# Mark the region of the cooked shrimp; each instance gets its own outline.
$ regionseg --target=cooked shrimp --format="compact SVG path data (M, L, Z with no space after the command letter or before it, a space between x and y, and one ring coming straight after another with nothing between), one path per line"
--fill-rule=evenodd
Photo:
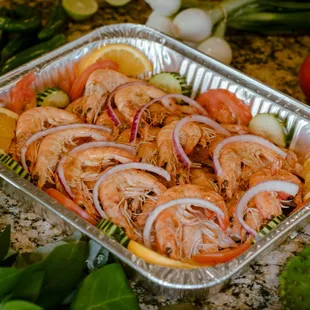
M157 164L158 158L158 150L156 141L152 141L154 142L142 142L138 145L137 152L137 157L141 162L148 163L155 165Z
M73 157L68 156L63 164L64 177L67 182L71 192L70 195L73 196L75 202L86 209L88 213L93 215L98 213L97 212L94 207L91 192L95 182L102 172L108 167L115 164L131 162L135 160L135 157L126 151L112 147L99 147L85 150L74 154Z
M243 189L244 186L247 186L250 176L257 170L270 166L270 169L275 170L281 168L284 159L280 159L277 153L269 148L257 143L249 142L241 142L239 143L232 143L225 146L222 150L219 159L223 172L222 176L218 177L218 181L222 192L229 199L232 197L234 192L238 189Z
M221 124L221 126L225 128L228 131L233 134L240 134L238 135L248 134L249 132L248 127L244 125L228 124Z
M67 111L71 113L76 114L79 118L83 119L83 97L81 97L77 99L69 104L65 109Z
M116 71L107 69L100 69L93 72L90 76L85 87L85 92L83 98L82 110L82 114L85 119L88 123L96 123L98 117L102 111L104 107L109 94L111 92L117 87L130 81L130 79L125 75Z
M114 98L115 104L118 110L123 116L128 124L132 124L135 114L146 104L153 99L165 95L165 92L152 86L144 85L132 85L117 91ZM148 136L148 129L149 125L155 126L162 123L166 115L171 113L159 104L154 103L146 112L147 116L142 119L140 126L142 135L146 140ZM174 99L165 99L175 111L176 115L178 112L178 107L175 103Z
M32 159L35 163L33 170L31 171L34 183L41 189L46 183L54 184L54 173L59 160L67 152L78 145L86 142L111 140L111 135L104 131L88 128L79 127L81 128L68 129L50 134L43 139L40 145L36 159Z
M109 128L113 130L115 127L115 125L108 114L108 112L107 111L103 111L105 112L101 113L96 122L96 125L101 125ZM121 113L116 109L114 109L114 112L122 124L123 124L125 120L124 119Z
M291 200L289 196L283 192L279 193L273 192L266 192L257 195L254 199L256 207L263 217L265 219L270 219L275 216L282 214L282 207L285 207L285 203L289 200ZM287 171L282 169L273 175L270 169L263 169L254 173L251 177L249 183L249 187L252 187L264 181L279 180L291 182L299 186L299 191L297 195L293 199L296 205L302 202L302 184L298 177Z
M16 147L16 154L19 159L21 149L23 145L30 136L37 132L53 127L61 125L77 123L82 123L81 119L76 115L66 111L56 108L46 106L48 107L38 107L28 110L21 114L17 122L16 133L17 146Z
M117 139L117 142L121 143L125 143L125 144L130 142L131 133L131 129L130 128L126 128L128 129L123 130L119 135Z
M150 174L143 171L139 171L134 169L130 169L112 175L99 186L99 198L105 212L109 219L117 225L124 228L129 238L142 242L142 234L146 219L151 211L156 207L156 203L159 196L166 191L166 187L158 181L158 179Z
M235 243L229 238L221 227L213 221L209 211L204 210L194 206L178 206L169 208L160 213L156 219L154 227L157 250L161 253L171 258L178 259L188 259L195 255L219 250L219 248L234 247ZM158 205L174 199L183 198L196 198L205 199L215 204L227 213L225 204L221 196L213 191L207 191L204 187L193 185L184 185L182 186L176 186L169 189L158 199Z
M191 169L190 174L190 180L191 184L202 186L209 190L213 190L217 192L218 192L218 187L217 182L216 175L209 172L204 169Z

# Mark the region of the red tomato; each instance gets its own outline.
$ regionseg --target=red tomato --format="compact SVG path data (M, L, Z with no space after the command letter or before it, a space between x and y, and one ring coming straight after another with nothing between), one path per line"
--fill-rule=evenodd
M299 75L299 83L302 90L308 99L310 100L310 54L304 61L300 68Z
M50 188L45 191L47 194L56 200L61 204L68 209L72 211L90 223L94 225L98 224L96 219L95 219L70 199L60 192L55 189Z
M119 66L118 64L113 61L109 60L98 60L98 61L91 65L82 72L75 80L73 84L70 93L71 102L77 99L83 95L84 88L90 75L95 71L99 69L107 69L118 70Z
M227 124L234 124L243 125L247 126L252 118L252 115L249 107L241 100L234 94L229 91L225 89L212 89L214 90L209 90L199 95L196 99L197 102L205 108L208 112L211 118L212 118L220 123Z
M239 256L248 249L251 246L252 238L245 243L235 248L228 250L224 250L217 252L215 252L204 254L194 256L193 259L197 262L202 264L213 265L227 262Z
M36 106L36 93L34 90L32 85L35 80L35 77L34 72L30 72L23 77L10 92L11 99L11 103L9 107L11 110L18 114L20 114L24 111L28 109L32 108Z

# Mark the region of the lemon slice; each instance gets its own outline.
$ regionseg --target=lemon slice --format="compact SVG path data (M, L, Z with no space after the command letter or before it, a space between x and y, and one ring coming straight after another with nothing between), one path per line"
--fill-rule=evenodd
M5 114L10 117L16 120L18 120L19 116L19 115L12 111L8 109L0 107L0 115L1 113Z
M81 21L85 20L89 18L97 12L98 8L98 3L94 0L62 0L62 3L63 7L67 13L73 20L77 21Z
M174 260L167 257L161 255L132 240L131 239L127 247L130 252L134 254L138 257L143 259L144 260L149 263L158 265L166 267L177 268L193 269L194 268L200 267L199 265L195 265L184 263L180 261Z
M104 0L108 3L113 6L121 6L125 5L131 1L132 0Z
M123 44L112 44L93 50L90 54L85 56L81 61L79 67L79 71L82 72L88 67L95 62L100 59L113 60L120 65L119 71L124 74L130 76L136 76L152 70L153 67L152 64L144 54L139 50L129 45Z
M16 121L16 119L10 116L6 113L0 113L0 149L1 149L5 152L7 152L15 135Z

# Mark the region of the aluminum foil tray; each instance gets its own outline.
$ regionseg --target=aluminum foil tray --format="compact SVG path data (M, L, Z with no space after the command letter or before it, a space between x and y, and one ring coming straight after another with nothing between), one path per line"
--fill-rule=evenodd
M36 72L36 85L40 85L40 80L46 80L57 67L62 67L65 63L77 60L94 48L111 43L126 43L136 47L145 53L154 65L154 73L165 71L177 72L186 77L188 83L193 85L193 98L205 89L224 88L234 93L251 107L253 115L264 112L274 113L281 119L286 122L288 130L294 132L291 144L291 148L296 152L302 162L310 145L310 109L305 105L283 94L272 89L228 66L222 64L209 57L171 38L142 25L124 24L101 27L91 33L13 71L0 78L0 98L7 97L9 90L23 75L32 70ZM242 272L255 260L262 254L272 250L287 238L291 233L307 223L310 213L310 204L288 218L272 232L249 249L246 253L230 262L213 267L188 270L167 268L149 264L132 254L128 250L70 211L66 209L36 187L0 165L0 184L4 192L24 202L25 208L32 208L47 220L61 228L68 233L78 230L84 233L108 249L133 270L138 279L143 280L144 286L156 293L163 295L167 298L201 297L209 293L218 291L230 278Z

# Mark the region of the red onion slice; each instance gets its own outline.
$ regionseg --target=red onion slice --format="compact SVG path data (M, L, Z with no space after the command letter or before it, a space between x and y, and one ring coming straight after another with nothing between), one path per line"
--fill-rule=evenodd
M104 218L107 218L105 213L102 208L100 204L98 196L99 196L99 192L98 191L101 184L107 177L115 173L126 170L133 169L146 170L146 171L155 173L161 176L167 180L167 181L171 181L171 177L169 173L165 170L156 166L150 164L142 163L136 163L132 162L134 163L121 164L113 167L105 171L98 179L93 189L93 199L95 207L100 215Z
M294 196L298 193L299 189L298 185L290 182L282 181L267 181L258 184L247 191L240 200L236 208L236 216L238 220L244 229L249 233L255 237L257 236L257 232L248 225L243 219L245 209L249 201L257 195L264 192L284 192L289 195Z
M250 142L259 144L263 146L272 150L281 156L281 157L286 158L287 154L282 150L278 147L269 141L261 137L253 135L240 135L231 137L225 139L217 145L214 151L213 161L214 165L215 173L216 171L217 176L221 176L223 172L221 166L219 162L219 158L221 150L227 145L232 143L241 142L239 143L246 142Z
M231 136L231 134L224 128L219 124L213 120L205 116L199 115L191 115L180 120L175 127L173 131L173 145L176 152L177 156L182 163L189 169L192 163L184 151L182 145L181 145L179 137L182 126L188 123L193 122L198 122L203 123L209 126L214 129L221 134L225 136Z
M23 146L21 150L21 161L23 168L28 172L28 168L26 164L26 154L27 150L30 145L31 144L39 139L44 137L52 133L53 133L64 130L78 128L84 128L100 130L110 133L112 132L111 129L103 126L98 125L86 124L71 124L67 125L63 125L55 127L42 131L40 131L34 134L28 139L26 141Z
M121 85L117 87L110 93L108 98L107 101L107 113L110 118L115 125L116 126L118 126L122 123L114 112L112 106L112 100L114 97L116 92L124 88L126 88L130 86L133 86L146 85L147 83L143 81L137 81L135 82L129 82Z
M151 243L150 239L151 231L153 224L155 221L158 215L163 211L171 207L173 207L179 205L192 205L207 209L214 212L219 216L224 217L224 213L223 212L219 207L212 203L208 201L203 199L191 198L179 198L181 199L176 199L160 205L155 208L149 215L144 226L143 237L144 244L149 248L151 248Z
M131 130L131 133L130 142L133 143L135 142L137 135L141 118L146 109L154 103L158 101L161 101L162 105L169 111L174 114L175 114L175 112L173 108L172 109L169 103L165 103L165 99L173 98L175 99L179 99L187 103L195 108L204 115L208 115L207 111L197 102L194 100L186 96L178 94L168 94L166 95L152 99L150 102L145 105L135 114ZM212 122L218 124L216 125L224 129L220 125L215 122L214 121Z
M108 147L113 147L121 149L133 155L137 154L136 153L136 150L132 147L124 144L113 142L109 142L105 141L103 142L91 142L82 144L74 148L60 159L56 170L60 181L62 185L67 193L71 198L74 198L75 196L72 192L70 187L65 177L64 170L64 165L67 159L82 151L93 148Z

